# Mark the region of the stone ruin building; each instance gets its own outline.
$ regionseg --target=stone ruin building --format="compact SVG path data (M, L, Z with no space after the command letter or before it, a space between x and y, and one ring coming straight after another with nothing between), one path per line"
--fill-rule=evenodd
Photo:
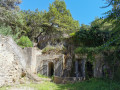
M99 78L104 76L104 69L108 69L109 73L111 74L111 73L106 63L105 65L104 59L104 55L100 54L95 56L95 61L93 62L88 61L86 55L82 55L76 54L72 51L74 51L74 46L71 44L70 44L68 40L66 41L67 40L57 43L58 42L52 43L51 44L50 40L46 41L49 43L44 42L46 43L40 41L42 45L41 45L42 47L48 44L53 46L57 46L57 45L61 46L65 46L67 49L67 50L63 52L55 53L53 52L44 54L39 48L35 47L25 48L23 49L17 45L11 37L7 37L0 35L0 58L3 58L1 62L0 60L0 82L0 86L13 84L19 82L21 77L22 77L23 71L28 72L26 73L30 75L35 74L41 73L40 74L50 77L54 76L54 82L57 83L62 83L79 81L84 80L88 77L97 77ZM3 65L3 63L8 63L5 65ZM8 57L10 57L9 59L8 61ZM7 77L8 79L5 78ZM8 62L9 60L9 64ZM4 72L4 76L3 74ZM39 43L38 44L39 46ZM5 68L7 69L4 69ZM18 72L20 73L17 73Z
M87 60L87 55L83 55L77 54L74 53L74 45L72 45L68 39L63 41L62 42L63 46L67 47L67 51L66 52L51 54L46 54L48 55L41 54L37 59L37 73L39 73L43 75L45 75L49 77L50 76L54 76L54 82L59 83L63 83L71 81L73 81L71 82L85 80L86 78L90 78L94 77L99 78L104 77L104 69L108 69L110 74L111 74L111 72L108 66L104 61L104 59L105 59L103 54L96 54L95 57L95 61L93 62L89 62L91 61ZM39 41L40 43L37 44L39 44L41 43L40 47L41 46L46 46L44 45L46 44L42 45L44 43L49 44L50 44L50 40L46 40L48 41L43 42L45 41ZM56 43L56 45L59 45L60 41L59 43ZM38 38L41 40L42 37ZM51 45L53 45L52 43Z

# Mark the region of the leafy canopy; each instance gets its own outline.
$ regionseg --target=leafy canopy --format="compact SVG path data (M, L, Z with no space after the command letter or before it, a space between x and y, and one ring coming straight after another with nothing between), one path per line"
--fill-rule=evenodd
M26 11L22 11L21 13L24 19L24 24L23 28L24 30L24 34L26 35L33 40L36 37L41 35L45 35L56 36L57 34L57 37L62 36L62 33L66 33L77 32L75 31L79 30L80 26L79 27L79 22L73 19L71 14L69 10L67 8L66 10L66 5L64 1L65 0L56 0L51 4L50 4L48 13L47 11L40 11L37 9L34 11L29 11L31 10Z
M79 22L73 19L71 14L69 10L67 8L66 10L66 5L64 1L65 0L55 0L55 2L54 2L51 4L50 4L48 13L47 14L48 23L55 27L56 27L60 30L69 30L73 31L74 30L78 30L79 28Z

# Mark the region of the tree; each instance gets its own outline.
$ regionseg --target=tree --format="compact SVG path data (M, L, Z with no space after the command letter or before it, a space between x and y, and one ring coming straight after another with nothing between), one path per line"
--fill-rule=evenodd
M110 38L109 42L106 43L112 42L111 43L111 44L114 43L118 44L119 46L120 42L119 43L120 35L120 0L107 0L108 4L108 6L112 5L113 7L111 8L113 9L107 12L106 13L107 17L105 18L105 22L111 22L112 24L113 29L112 27L112 34L111 32L112 37Z
M49 24L53 27L57 27L57 29L62 30L74 31L79 29L79 22L73 19L71 14L69 10L66 9L66 5L64 1L65 0L55 0L55 3L54 1L51 5L50 3L49 12L47 13L47 17Z
M103 24L101 23L105 20L103 19L96 18L93 22L92 21L90 26L82 24L80 30L77 32L76 33L74 37L75 37L74 40L75 38L75 43L80 46L83 47L97 47L103 45L106 41L107 43L107 41L110 37L111 25L112 24L107 22Z
M21 2L21 0L0 0L0 19L1 23L9 23L16 20L16 17L18 17L17 14L16 10L18 10L19 6L18 6Z
M107 17L105 18L105 22L111 22L112 24L113 29L112 27L111 37L103 46L108 48L112 45L114 44L115 48L114 52L113 50L112 52L113 53L107 56L111 59L109 59L110 62L111 60L110 65L112 68L113 78L116 78L118 81L120 77L119 75L120 71L119 69L120 65L120 58L119 60L120 56L119 54L120 50L120 0L107 0L108 4L107 7L110 6L112 6L112 9L110 11L106 12Z
M24 20L24 24L23 28L24 30L24 34L30 38L32 40L40 34L38 33L42 33L45 32L45 27L46 27L48 22L47 21L45 15L47 12L45 11L38 11L38 9L34 10L36 11L29 11L31 10L24 11L26 10L22 11L21 12L22 17L23 15Z
M24 32L25 31L27 36L33 40L36 37L42 35L44 36L45 35L52 37L54 36L55 38L58 37L62 37L62 33L67 33L65 32L69 33L74 32L78 30L79 30L79 22L73 19L71 14L69 10L66 9L66 5L64 1L62 0L56 0L51 4L50 4L48 13L47 11L40 11L37 9L34 11L29 11L31 10L26 11L22 11L22 16L23 14L25 24L24 28Z
M18 10L20 8L18 6L21 2L21 0L0 0L0 7L3 7L8 10L14 10L12 9Z
M13 35L16 35L19 31L19 34L22 30L23 29L18 29L22 27L24 23L23 24L23 19L20 13L18 12L20 11L17 11L19 6L18 6L21 2L21 0L0 0L0 26L4 26L9 27L13 30L11 31Z

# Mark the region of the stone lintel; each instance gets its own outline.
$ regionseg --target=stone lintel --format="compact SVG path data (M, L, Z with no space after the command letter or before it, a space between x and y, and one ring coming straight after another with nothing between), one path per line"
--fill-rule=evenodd
M87 55L75 54L75 58L78 59L86 59L87 57Z

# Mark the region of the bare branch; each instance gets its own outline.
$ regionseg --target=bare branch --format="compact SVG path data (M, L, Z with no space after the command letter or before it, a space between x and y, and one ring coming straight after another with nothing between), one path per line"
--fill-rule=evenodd
M100 7L102 8L106 8L110 6L114 0L111 0L109 4L106 6Z

